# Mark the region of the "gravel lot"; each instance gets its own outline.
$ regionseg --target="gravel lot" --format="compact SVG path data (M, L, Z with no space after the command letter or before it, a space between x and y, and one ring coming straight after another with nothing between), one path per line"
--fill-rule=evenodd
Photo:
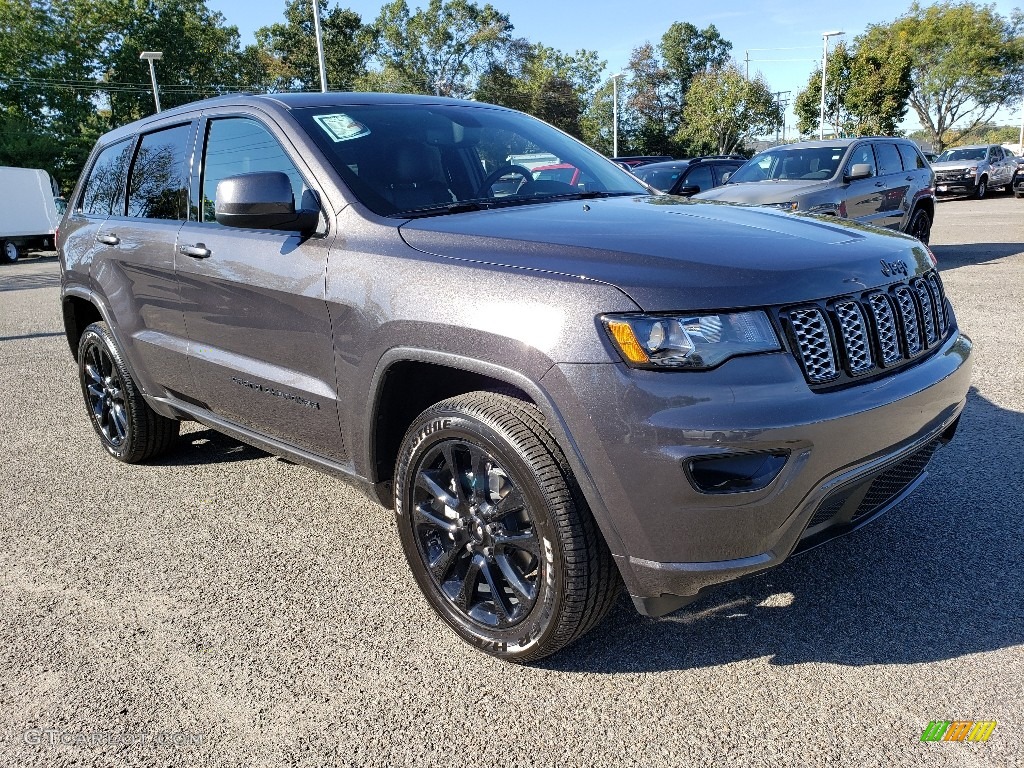
M991 200L941 202L932 238L948 292L976 346L974 389L956 441L936 455L930 477L910 500L870 527L801 557L762 577L735 583L665 620L644 619L623 598L604 625L562 655L533 668L512 667L471 650L429 612L405 566L390 513L325 475L278 460L191 423L172 457L151 466L127 467L105 457L86 417L59 315L59 265L51 255L0 268L0 423L7 457L0 486L0 741L0 766L559 765L1011 766L1024 764L1024 609L1021 445L1024 441L1024 216L1024 202L1001 195ZM920 743L921 730L935 719L996 719L999 723L988 743Z

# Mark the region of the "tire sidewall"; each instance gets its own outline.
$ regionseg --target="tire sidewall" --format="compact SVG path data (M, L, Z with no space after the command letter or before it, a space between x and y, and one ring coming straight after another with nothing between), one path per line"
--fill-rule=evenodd
M138 434L134 404L134 383L112 338L108 329L98 324L92 324L83 332L79 343L78 358L79 380L86 408L93 426L105 450L116 459L123 461L132 454ZM85 353L93 345L102 347L110 357L121 381L127 425L125 439L119 446L115 446L103 435L90 401L85 372Z
M988 190L987 183L987 178L983 177L980 181L977 189L976 196L978 200L984 198Z
M2 241L2 258L5 263L14 263L18 261L19 255L19 251L16 245L10 241Z
M443 620L470 643L490 654L511 660L529 656L558 632L565 572L562 548L549 509L549 503L528 461L515 449L513 440L489 424L459 411L446 409L433 411L417 419L403 441L396 467L395 484L395 507L401 542L412 572L422 592ZM506 630L489 629L471 620L459 611L438 588L422 560L411 519L411 503L417 470L420 462L431 448L441 442L452 439L472 442L489 451L510 477L525 499L540 543L541 563L537 580L538 594L533 609L517 624Z
M917 238L927 245L930 239L930 234L931 220L926 210L922 208L918 208L915 212L911 220L909 230L912 236L917 237L916 231L918 221L923 217L927 223L925 230L924 237Z

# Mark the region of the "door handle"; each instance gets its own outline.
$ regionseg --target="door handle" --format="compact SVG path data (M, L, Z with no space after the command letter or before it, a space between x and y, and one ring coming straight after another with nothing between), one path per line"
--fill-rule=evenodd
M211 251L202 243L198 243L194 245L179 245L179 252L185 255L195 258L207 258L211 256Z
M883 187L885 186L885 182L881 181L874 182L876 187Z
M95 239L98 243L111 246L117 246L120 242L120 238L113 234L103 234L101 235L97 235Z

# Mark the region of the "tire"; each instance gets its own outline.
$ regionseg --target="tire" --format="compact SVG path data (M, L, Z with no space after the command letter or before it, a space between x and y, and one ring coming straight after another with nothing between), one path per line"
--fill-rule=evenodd
M915 210L908 227L907 233L917 238L923 243L927 245L930 237L931 219L927 211L921 207Z
M87 327L81 337L78 350L79 374L85 404L94 428L107 452L116 459L128 463L139 463L154 458L170 449L179 435L180 421L161 416L149 407L130 373L106 322L96 322Z
M1018 199L1024 198L1024 192L1022 192L1014 191L1014 196L1017 200Z
M983 176L980 180L974 194L974 197L979 200L985 197L987 190L987 177Z
M20 253L16 244L11 241L2 241L2 258L5 263L13 263L18 260Z
M411 424L400 447L395 476L395 506L402 547L420 589L439 616L465 640L490 655L516 663L532 662L553 654L583 636L605 616L618 594L620 578L610 553L562 455L536 407L515 398L490 392L475 392L445 400L427 409Z

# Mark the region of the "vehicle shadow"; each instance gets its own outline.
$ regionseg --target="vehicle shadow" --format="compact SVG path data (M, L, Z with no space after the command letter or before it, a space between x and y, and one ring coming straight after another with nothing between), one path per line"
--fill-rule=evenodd
M152 461L150 465L167 467L180 466L195 466L245 461L268 457L268 453L211 429L201 430L185 433L180 436L173 450L156 460Z
M656 620L638 615L625 595L604 623L573 646L540 665L553 670L613 673L707 667L768 656L778 665L820 662L848 665L901 664L943 660L1024 643L1024 578L1019 564L1024 560L1024 543L1019 506L1024 494L1024 480L1008 447L1024 444L1024 414L1007 411L982 398L973 388L956 439L936 454L924 484L907 500L869 527L792 559L771 572L728 585L671 616Z
M996 243L973 243L938 245L930 244L929 246L936 256L940 272L952 268L992 261L1024 252L1024 243L998 242Z

